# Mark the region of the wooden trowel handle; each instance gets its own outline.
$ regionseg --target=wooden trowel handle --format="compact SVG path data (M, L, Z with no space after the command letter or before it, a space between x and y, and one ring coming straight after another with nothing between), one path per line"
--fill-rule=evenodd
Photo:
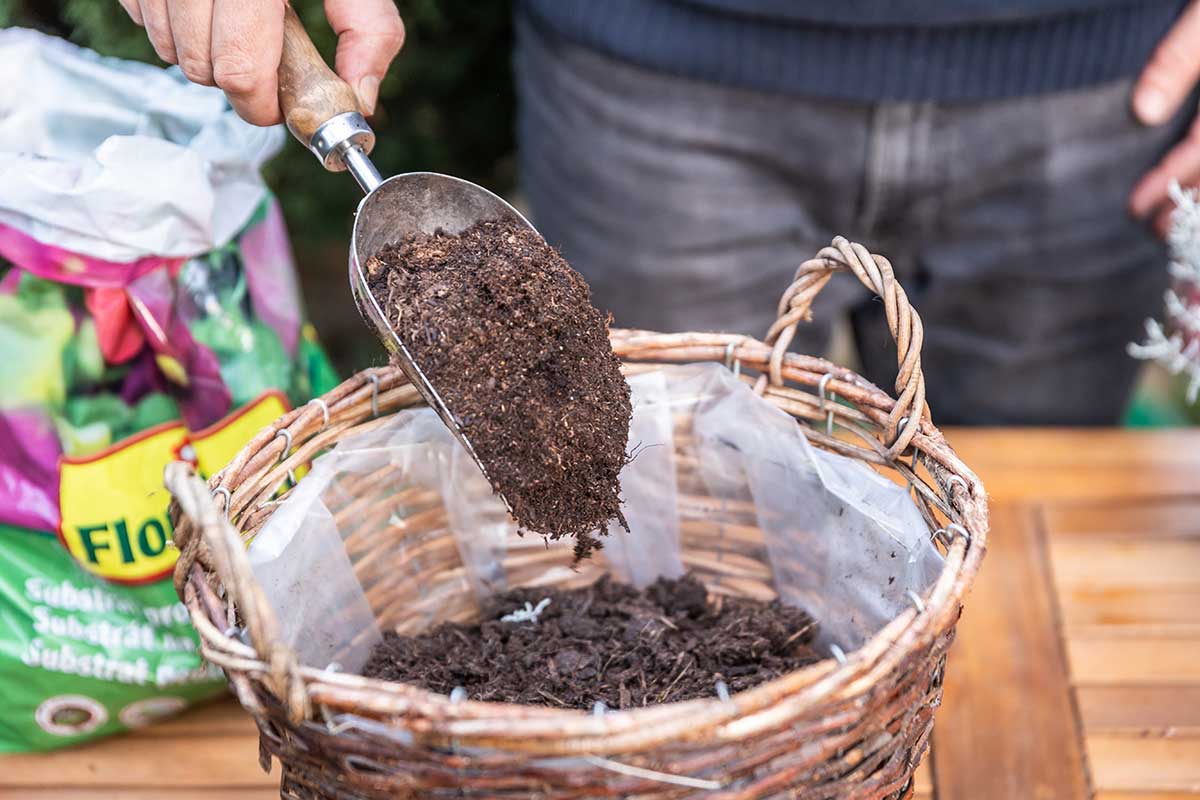
M307 147L319 127L334 116L347 112L361 112L357 97L353 89L324 62L291 5L285 5L284 33L281 59L278 71L278 97L282 113L287 126L294 136Z

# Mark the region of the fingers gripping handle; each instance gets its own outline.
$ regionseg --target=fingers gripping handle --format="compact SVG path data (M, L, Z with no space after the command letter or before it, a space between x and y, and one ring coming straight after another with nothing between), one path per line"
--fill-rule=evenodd
M287 127L296 138L317 155L327 169L334 171L345 170L350 148L357 148L364 159L374 146L375 136L363 117L355 91L324 62L293 8L288 3L285 7L284 33L281 58L278 71L279 103Z
M784 356L800 322L810 320L813 301L835 271L851 272L869 289L883 300L890 332L897 345L899 370L895 386L897 401L889 415L885 433L890 452L895 456L907 448L923 420L929 419L920 353L923 341L923 327L919 316L910 304L887 259L839 236L813 258L800 265L793 281L781 298L777 318L765 337L765 342L773 348L769 366L769 380L775 384L782 384L782 365Z
M280 107L288 128L301 143L308 147L321 124L340 114L360 111L356 95L351 87L333 72L323 60L294 10L289 3L285 8L284 33L281 59L278 71Z

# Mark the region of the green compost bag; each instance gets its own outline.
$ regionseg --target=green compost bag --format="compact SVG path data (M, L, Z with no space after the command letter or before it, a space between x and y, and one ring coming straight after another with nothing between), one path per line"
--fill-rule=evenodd
M261 182L258 168L282 143L279 129L256 129L237 120L218 91L190 85L177 72L107 59L29 30L0 30L0 82L18 93L0 116L0 350L0 740L0 752L55 748L149 723L224 689L224 679L199 654L197 640L170 580L175 559L162 474L166 463L183 457L208 474L222 467L261 427L337 382L303 314L288 239L277 204Z

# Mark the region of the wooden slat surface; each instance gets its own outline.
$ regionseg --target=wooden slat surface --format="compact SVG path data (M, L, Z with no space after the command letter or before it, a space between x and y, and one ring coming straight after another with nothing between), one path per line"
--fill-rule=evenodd
M934 790L931 772L929 766L929 760L928 756L922 762L915 773L914 780L914 796L915 800L927 800L934 797Z
M1084 501L1106 503L1117 500L1197 495L1200 470L1200 434L1196 431L1135 432L1116 430L1030 430L998 429L990 430L950 430L947 436L962 459L980 475L994 503Z
M231 697L204 705L153 726L77 748L48 753L5 756L0 759L0 800L156 800L265 800L278 797L278 764L270 776L259 769L257 731L251 719Z
M1192 540L1147 540L1130 536L1123 537L1103 536L1090 539L1078 537L1054 537L1049 544L1056 582L1065 589L1102 587L1120 590L1158 590L1163 589L1186 590L1200 590L1200 538Z
M1096 502L1035 496L1044 528L1076 707L1096 800L1180 800L1200 797L1200 471L1193 463L1200 450L1195 430L1135 438L1140 441L1125 455L1132 478L1122 490ZM1135 474L1157 475L1165 467L1178 476L1148 488ZM1142 446L1148 441L1153 447L1148 460ZM1186 495L1173 496L1180 487Z
M0 787L0 800L279 800L279 790L274 786L257 789L238 787L197 789L165 787L142 788L126 787L69 788L24 788L8 789Z
M1194 620L1200 605L1200 588L1190 587L1131 586L1124 583L1101 587L1081 583L1059 586L1064 625L1069 628L1083 628L1087 626L1151 628L1158 625L1173 628L1180 626L1195 627Z
M1032 512L1007 505L993 508L992 529L998 533L991 539L986 564L969 598L967 611L948 661L944 700L938 714L934 737L934 776L939 797L966 798L1040 797L1073 800L1089 796L1081 746L1074 718L1062 646L1055 627L1052 593Z
M1076 472L1097 467L1112 467L1127 471L1140 467L1186 470L1200 465L1200 431L1193 429L1166 429L1134 431L1120 429L990 428L946 428L946 436L966 463L987 479L999 468L1018 467L1030 474L1052 469ZM1045 500L1043 487L1026 481L1019 499ZM1137 493L1130 489L1112 497L1133 497L1162 496L1169 493L1163 490L1147 493Z
M961 456L979 473L993 500L991 548L978 583L968 602L947 676L946 700L935 731L936 798L1024 799L1068 797L1013 770L1034 741L1044 741L1038 729L1048 681L1039 674L1056 666L1043 660L1039 667L1028 659L1030 643L1043 641L1044 629L999 620L989 604L1005 602L1004 593L992 589L1006 579L1012 614L1021 618L1032 601L1020 597L1023 585L1012 574L1014 541L1029 538L1026 513L1033 513L1044 542L1044 570L1027 573L1027 590L1039 595L1047 574L1054 612L1041 620L1052 627L1065 657L1059 666L1067 674L1048 680L1061 721L1055 736L1070 728L1082 742L1087 781L1097 800L1198 800L1200 753L1196 748L1200 719L1200 430L1139 433L1120 431L953 431L949 435ZM995 694L1020 694L1031 710L1024 722L995 721L995 699L978 700L990 681ZM1002 667L971 657L963 645L984 639ZM994 736L984 747L1003 756L988 762L981 751L953 744L965 735L969 741ZM953 784L942 781L944 772L986 776ZM1054 747L1045 758L1056 761L1062 753Z
M1200 800L1200 431L1099 431L955 430L948 437L986 484L993 502L990 552L967 605L947 671L945 696L934 734L933 753L918 769L914 790L917 800L1062 800L1090 796L1097 800ZM259 771L254 726L232 700L225 700L145 730L66 752L0 757L0 800L266 800L277 797L277 776Z
M1135 639L1119 636L1102 638L1069 638L1068 643L1071 677L1075 685L1146 684L1174 684L1189 686L1200 684L1200 645L1196 638L1140 637Z
M1100 791L1159 791L1200 792L1200 738L1155 736L1139 737L1088 734L1086 743L1091 765L1093 782Z
M1082 725L1087 731L1097 733L1122 733L1128 735L1200 735L1200 685L1123 685L1082 686L1076 688L1077 705Z
M1200 496L1178 497L1127 498L1119 495L1097 502L1069 502L1047 503L1042 506L1046 525L1059 539L1073 534L1091 538L1114 534L1132 536L1143 540L1163 537L1200 539ZM1200 448L1200 442L1190 435L1183 439ZM1200 491L1199 487L1193 486L1193 492Z
M138 787L147 788L170 786L181 788L259 787L274 785L274 780L262 772L257 763L257 737L249 735L214 734L182 737L167 736L155 737L149 741L128 737L108 739L88 746L46 754L23 754L4 756L2 783L12 787L31 787L49 784L62 788L102 786Z

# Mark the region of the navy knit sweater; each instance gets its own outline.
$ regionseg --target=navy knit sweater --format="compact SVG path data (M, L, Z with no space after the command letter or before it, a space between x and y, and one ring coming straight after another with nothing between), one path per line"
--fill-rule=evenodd
M985 100L1081 88L1136 75L1186 4L1186 0L523 0L522 10L540 29L625 61L690 78L754 89L854 101L923 100L954 102Z

